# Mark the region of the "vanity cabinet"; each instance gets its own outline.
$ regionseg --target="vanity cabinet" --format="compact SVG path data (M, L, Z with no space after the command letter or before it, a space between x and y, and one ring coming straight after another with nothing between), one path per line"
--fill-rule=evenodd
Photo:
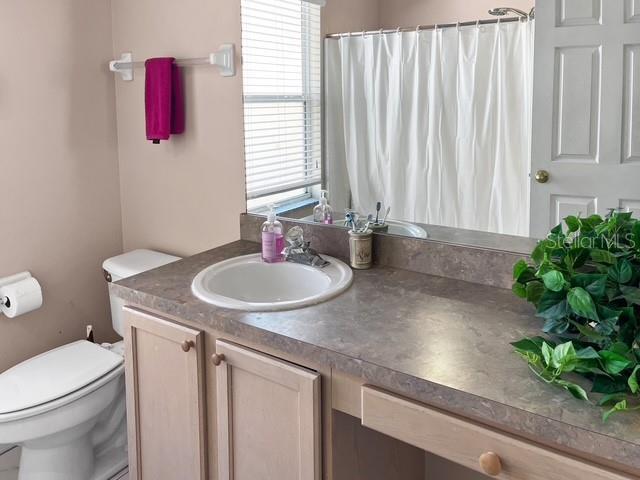
M131 308L125 308L125 364L128 426L129 476L130 480L173 480L177 479L204 480L206 475L207 454L205 444L203 332L198 331Z
M321 474L320 374L268 355L222 340L216 340L214 353L211 360L216 367L216 407L218 480L254 480L259 478L285 480L320 480Z
M127 306L125 310L125 359L129 439L130 478L138 480L254 480L258 479L299 480L435 480L445 477L452 480L493 477L505 480L630 480L634 477L505 432L499 431L465 418L365 384L364 380L316 364L313 370L299 365L304 359L283 355L273 349L210 331L204 332Z
M361 390L362 425L390 436L468 468L496 478L507 480L559 480L578 479L601 480L630 480L635 477L618 474L582 460L561 454L419 403L408 400L375 388L363 386Z

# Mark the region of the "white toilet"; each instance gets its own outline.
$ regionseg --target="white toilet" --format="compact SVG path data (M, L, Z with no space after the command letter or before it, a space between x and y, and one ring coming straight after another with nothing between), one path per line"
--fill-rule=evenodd
M18 480L108 480L127 466L126 411L125 407L123 351L122 341L112 345L100 345L81 340L57 348L20 363L0 375L0 445L17 445L22 448ZM116 281L175 261L180 258L148 250L136 250L105 260L103 267L108 281ZM123 335L122 318L122 300L111 296L112 326L119 335Z

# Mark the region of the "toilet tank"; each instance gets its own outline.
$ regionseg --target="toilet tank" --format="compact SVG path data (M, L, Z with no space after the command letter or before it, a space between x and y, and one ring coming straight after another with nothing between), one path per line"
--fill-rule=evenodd
M103 262L103 269L108 282L113 282L174 262L182 258L151 250L143 249L138 249L108 259ZM123 336L123 308L125 304L124 300L110 294L110 300L112 323L114 330L121 336Z

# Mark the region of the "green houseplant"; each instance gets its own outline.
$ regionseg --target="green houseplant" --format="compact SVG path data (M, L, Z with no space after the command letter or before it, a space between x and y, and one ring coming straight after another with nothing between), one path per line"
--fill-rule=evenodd
M612 212L604 218L595 215L585 218L570 216L564 220L565 229L562 224L554 228L546 239L539 242L531 255L531 262L519 261L514 267L514 293L535 305L537 316L543 320L542 330L547 337L525 338L512 344L519 355L528 362L530 369L543 381L565 389L574 396L590 402L597 398L599 404L608 407L603 415L604 421L614 412L640 409L640 242L640 221L633 218L631 213ZM589 393L580 385L586 382L577 381L576 375L584 377L590 385Z

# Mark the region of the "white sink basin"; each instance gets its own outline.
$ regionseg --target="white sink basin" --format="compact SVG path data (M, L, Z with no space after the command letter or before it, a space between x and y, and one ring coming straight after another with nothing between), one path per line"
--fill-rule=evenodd
M269 264L262 261L260 253L231 259L212 265L197 274L192 283L192 293L203 301L224 308L248 311L271 311L293 309L323 302L342 293L351 285L353 276L351 269L341 261L330 256L322 255L330 264L322 269L289 262Z
M389 226L387 233L417 238L429 238L426 230L418 225L407 222L396 220L392 220L388 219L386 222Z

